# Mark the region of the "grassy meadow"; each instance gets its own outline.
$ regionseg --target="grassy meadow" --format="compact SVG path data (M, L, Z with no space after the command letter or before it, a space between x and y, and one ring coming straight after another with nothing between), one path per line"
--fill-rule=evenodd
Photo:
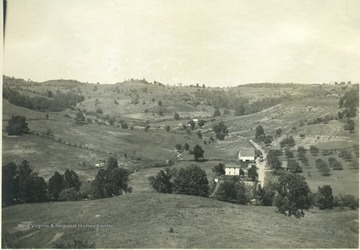
M244 206L221 202L212 199L188 196L159 194L150 192L125 195L108 199L88 201L18 205L3 209L3 234L7 240L7 246L24 248L31 246L35 248L48 247L53 247L56 241L70 242L76 237L85 239L90 243L95 243L97 248L248 248L358 248L358 211L343 210L337 211L327 211L309 210L303 219L290 218L275 212L275 207ZM30 223L44 225L54 224L69 225L77 224L108 225L112 227L92 228L18 228L19 223L28 224Z

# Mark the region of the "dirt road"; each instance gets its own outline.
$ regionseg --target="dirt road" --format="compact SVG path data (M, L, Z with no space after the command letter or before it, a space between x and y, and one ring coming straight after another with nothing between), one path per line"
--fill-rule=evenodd
M262 188L263 187L264 187L266 171L266 152L263 150L261 146L256 143L252 140L248 140L254 145L254 147L262 152L263 157L263 161L261 163L260 158L257 158L256 161L256 165L258 169L258 180Z

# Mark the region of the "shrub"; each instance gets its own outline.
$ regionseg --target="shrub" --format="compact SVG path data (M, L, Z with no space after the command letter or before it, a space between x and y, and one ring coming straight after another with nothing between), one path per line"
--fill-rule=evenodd
M67 188L63 190L62 190L59 195L59 200L62 201L76 201L80 200L80 195L78 191L77 191L73 188Z
M153 176L149 177L149 180L151 185L157 192L164 193L171 193L173 192L174 182L174 177L176 177L177 171L176 173L176 169L171 170L168 168L166 168L165 171L161 170L160 171L156 176Z
M316 195L316 202L319 209L332 209L333 207L334 198L332 193L332 189L330 185L325 185L321 187L318 187L318 192Z
M215 196L218 200L245 205L248 204L251 199L251 192L247 186L242 182L235 178L231 180L227 180L220 184L219 188L218 189L215 194Z
M343 168L342 169L342 164L334 158L332 157L331 156L328 160L330 168L332 168L334 170L342 170Z

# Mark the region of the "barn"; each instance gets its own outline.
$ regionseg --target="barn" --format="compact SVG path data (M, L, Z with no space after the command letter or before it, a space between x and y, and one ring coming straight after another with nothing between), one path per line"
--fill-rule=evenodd
M239 150L238 159L241 162L254 162L255 160L255 152L254 148L244 148Z

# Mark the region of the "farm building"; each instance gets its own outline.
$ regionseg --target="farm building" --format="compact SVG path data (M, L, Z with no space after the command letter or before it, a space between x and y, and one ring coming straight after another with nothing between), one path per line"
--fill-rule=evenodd
M240 170L241 166L234 163L228 163L230 164L226 164L225 169L225 175L231 175L236 176L234 175L239 176L240 174Z
M247 162L245 161L251 162L255 161L255 150L252 148L243 148L245 149L240 149L238 156L238 160L240 161Z
M100 161L102 162L95 163L95 167L99 168L104 167L105 167L105 162L104 161Z

